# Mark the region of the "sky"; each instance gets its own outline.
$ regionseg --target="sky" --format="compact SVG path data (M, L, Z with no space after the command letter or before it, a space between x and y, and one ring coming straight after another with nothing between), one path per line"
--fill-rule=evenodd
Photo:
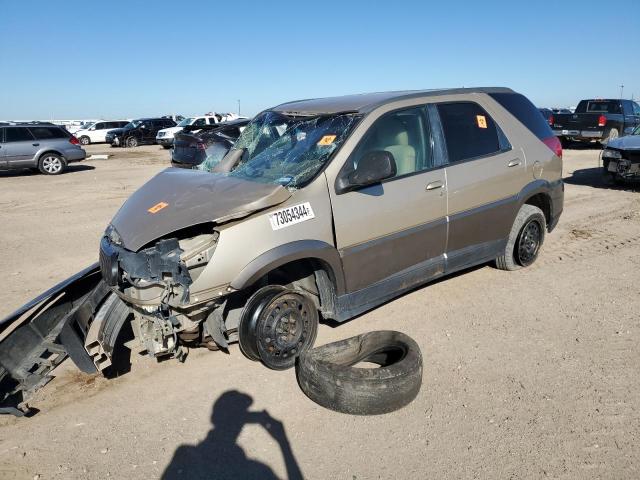
M189 115L212 111L237 113L239 100L242 115L251 116L264 109L289 100L376 91L477 86L507 86L528 96L538 106L575 106L582 97L619 97L622 84L624 98L640 98L640 0L621 0L609 5L600 0L564 1L426 1L248 1L80 1L0 0L0 119L35 119L132 118L173 113Z

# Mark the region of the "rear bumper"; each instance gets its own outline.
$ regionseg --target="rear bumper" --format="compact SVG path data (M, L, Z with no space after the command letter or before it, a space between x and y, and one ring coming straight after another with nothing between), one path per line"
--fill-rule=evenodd
M74 149L72 150L68 150L64 152L65 160L66 158L67 163L76 162L83 160L86 158L86 151L83 149Z
M563 129L562 130L554 129L553 132L556 136L571 137L571 138L586 139L592 140L593 139L600 139L604 138L604 131L577 130Z
M551 232L557 225L563 211L564 201L564 183L561 179L551 184L551 187L549 191L549 195L551 199L551 203L550 220L548 226L548 231Z

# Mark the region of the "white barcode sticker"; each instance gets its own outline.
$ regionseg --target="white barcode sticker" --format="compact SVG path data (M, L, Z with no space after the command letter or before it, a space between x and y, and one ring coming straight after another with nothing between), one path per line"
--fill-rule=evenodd
M269 214L269 219L273 230L277 230L315 218L314 213L309 202L306 202L301 204L278 210Z

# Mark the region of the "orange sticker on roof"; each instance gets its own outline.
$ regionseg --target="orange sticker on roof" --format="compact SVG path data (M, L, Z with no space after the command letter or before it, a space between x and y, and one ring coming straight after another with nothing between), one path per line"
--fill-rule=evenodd
M316 144L319 145L330 145L335 141L336 137L336 135L326 135L321 138L321 140Z
M149 213L154 214L158 212L168 206L168 203L164 202L160 202L150 208L148 210Z
M478 127L481 128L486 129L487 127L486 117L483 115L477 115L476 118Z

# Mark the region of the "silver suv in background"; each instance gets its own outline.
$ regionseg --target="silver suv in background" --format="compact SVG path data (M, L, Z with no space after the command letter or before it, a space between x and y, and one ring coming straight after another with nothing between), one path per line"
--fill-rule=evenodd
M12 124L0 127L0 170L9 169L38 169L42 174L53 175L62 173L69 163L84 160L87 152L80 146L78 139L62 127L47 123L29 123L27 124Z

